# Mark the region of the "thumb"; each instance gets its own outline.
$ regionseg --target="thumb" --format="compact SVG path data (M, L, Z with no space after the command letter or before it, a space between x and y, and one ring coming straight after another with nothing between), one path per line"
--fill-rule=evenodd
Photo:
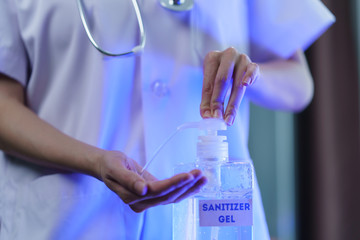
M148 187L146 181L139 175L135 172L131 170L130 171L131 167L127 166L126 167L120 164L115 167L115 168L111 169L111 175L110 175L112 180L115 181L127 190L137 195L142 196L146 195ZM126 164L131 164L128 160Z
M135 180L135 183L134 181L133 186L134 192L140 196L142 196L146 195L147 191L147 185L143 179L139 179L141 180Z

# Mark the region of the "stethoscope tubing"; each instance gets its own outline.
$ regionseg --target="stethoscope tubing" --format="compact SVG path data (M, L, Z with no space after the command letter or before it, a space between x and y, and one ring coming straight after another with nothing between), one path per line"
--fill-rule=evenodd
M140 44L132 48L130 51L126 52L118 53L114 53L107 51L100 47L93 37L91 32L89 28L87 20L85 16L82 0L77 0L77 3L80 16L82 23L88 38L94 47L100 52L105 55L113 57L120 57L131 56L140 52L144 49L146 41L146 36L144 28L143 21L140 10L139 6L136 0L132 0L138 23L140 34Z
M139 6L136 0L132 0L132 4L133 4L137 19L140 33L140 44L134 47L129 51L127 52L115 53L107 51L100 47L98 43L95 40L91 32L85 15L84 8L82 0L77 0L77 4L82 24L84 28L88 38L93 46L100 52L106 56L117 57L131 56L141 52L144 49L146 41L146 34L144 28L143 20ZM177 1L164 0L160 0L160 3L163 7L173 11L186 11L191 10L194 4L193 0Z

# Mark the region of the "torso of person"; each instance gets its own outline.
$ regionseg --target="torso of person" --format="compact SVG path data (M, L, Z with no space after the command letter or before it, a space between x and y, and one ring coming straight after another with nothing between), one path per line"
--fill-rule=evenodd
M122 151L142 165L146 163L160 144L182 123L201 120L199 110L202 86L202 61L209 51L226 49L232 45L240 52L249 53L247 0L229 0L224 5L222 1L197 1L192 10L184 12L172 12L162 7L157 0L140 0L139 3L146 33L146 44L142 53L128 57L106 57L92 46L85 33L75 1L45 0L34 1L18 0L15 4L20 36L25 47L27 63L27 77L22 83L26 90L26 105L41 118L63 132L86 143L106 149ZM63 173L30 164L0 152L1 222L1 239L98 239L171 239L171 206L161 206L140 214L133 213L124 203L101 182L88 176L72 173ZM85 13L94 38L102 48L115 52L127 51L139 43L139 28L131 1L101 0L83 0ZM195 161L196 144L198 132L189 130L176 136L162 151L148 170L160 179L170 177L175 163ZM231 157L249 159L247 146L248 130L248 101L245 97L234 124L227 132ZM259 227L267 229L260 201L258 211Z

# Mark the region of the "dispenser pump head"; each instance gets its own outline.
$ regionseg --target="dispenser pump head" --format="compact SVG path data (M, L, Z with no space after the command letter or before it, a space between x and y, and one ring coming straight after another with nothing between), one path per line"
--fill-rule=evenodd
M228 144L226 141L228 137L217 134L219 130L226 130L227 126L223 120L217 119L204 119L200 124L200 129L205 131L205 135L199 136L197 146L197 156L198 160L218 161L222 161L228 159Z
M215 161L226 159L228 158L228 143L224 141L226 141L227 137L216 134L220 130L226 130L227 126L223 120L217 119L204 119L199 122L186 123L180 126L177 130L181 130L185 128L197 128L205 132L205 135L198 136L197 151L197 156L199 160L203 159Z

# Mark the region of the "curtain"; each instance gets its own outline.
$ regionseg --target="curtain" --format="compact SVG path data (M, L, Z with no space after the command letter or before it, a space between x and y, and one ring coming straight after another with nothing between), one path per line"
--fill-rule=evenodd
M356 38L353 29L353 1L323 0L324 4L336 15L337 21L306 53L309 65L315 81L315 95L311 104L303 113L296 115L297 143L297 163L298 209L297 213L298 219L298 240L360 240L360 154L359 83L358 79Z

